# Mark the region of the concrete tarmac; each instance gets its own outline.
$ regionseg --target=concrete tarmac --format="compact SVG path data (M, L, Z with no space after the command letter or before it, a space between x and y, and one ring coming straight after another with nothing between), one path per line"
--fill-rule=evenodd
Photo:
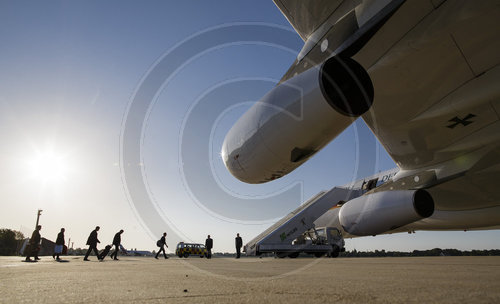
M500 303L500 257L424 257L402 258L300 258L296 259L254 258L214 258L210 260L199 257L160 259L141 257L120 257L120 261L113 261L108 258L103 262L99 262L92 256L90 262L84 262L81 257L63 257L68 262L58 263L48 256L36 263L24 263L21 257L0 257L0 303L201 303Z

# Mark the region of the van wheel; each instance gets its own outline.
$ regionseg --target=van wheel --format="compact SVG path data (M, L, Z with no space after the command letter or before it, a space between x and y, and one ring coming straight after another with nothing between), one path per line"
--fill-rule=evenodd
M340 252L340 248L338 246L334 245L332 249L332 251L329 256L332 258L337 258L339 256Z
M186 252L183 254L184 258L188 258L189 257L189 253Z
M325 253L317 252L313 254L315 255L314 256L318 258L322 257L324 254Z
M290 253L288 256L291 258L297 258L298 257L300 253L298 252L292 252L294 253Z

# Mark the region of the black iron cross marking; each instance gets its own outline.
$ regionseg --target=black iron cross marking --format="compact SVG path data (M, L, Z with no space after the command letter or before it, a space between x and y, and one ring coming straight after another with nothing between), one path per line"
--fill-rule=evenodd
M462 119L456 116L453 118L449 120L449 122L453 122L453 124L446 126L451 129L452 129L456 127L457 125L461 124L464 126L466 126L474 122L468 120L472 118L477 116L476 115L469 113L467 116Z

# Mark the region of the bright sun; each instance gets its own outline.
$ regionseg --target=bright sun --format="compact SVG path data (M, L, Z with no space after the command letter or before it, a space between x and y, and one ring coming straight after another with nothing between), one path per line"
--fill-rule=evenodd
M64 156L56 153L53 151L42 151L44 152L39 152L27 163L27 167L28 173L31 178L35 179L44 183L50 184L59 183L65 181L67 177L68 166Z

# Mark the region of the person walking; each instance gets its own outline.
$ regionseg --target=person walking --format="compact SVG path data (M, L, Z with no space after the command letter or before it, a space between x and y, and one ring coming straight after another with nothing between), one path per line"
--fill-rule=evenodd
M119 260L117 257L119 251L119 247L121 243L121 235L124 231L125 230L121 230L117 233L116 233L113 239L112 245L116 246L114 251L111 255L111 259L112 258L115 260Z
M100 226L96 226L95 230L92 231L89 236L86 244L90 246L89 247L84 258L84 261L89 261L88 257L91 251L93 250L97 258L99 259L99 253L97 249L97 243L101 243L100 242L98 239L98 234L96 233L100 230Z
M240 257L240 252L242 245L242 239L239 234L238 232L237 235L235 239L236 252L237 254L236 258L239 259Z
M211 259L212 253L211 251L213 247L213 238L212 240L209 234L205 242L205 246L207 250L207 258L210 259Z
M54 249L53 258L57 260L58 261L60 261L60 254L62 254L64 244L65 244L64 236L65 228L61 228L60 232L58 233ZM56 257L57 255L57 259Z
M161 247L160 248L157 253L155 257L155 259L158 259L159 254L163 251L164 258L167 259L168 259L168 256L166 255L165 248L164 249L165 245L168 249L168 245L166 243L166 239L167 233L165 232L164 231L163 235L160 240L157 241L157 246Z
M25 251L26 251L26 257L25 261L30 262L32 261L30 257L34 255L35 261L39 259L38 254L41 237L40 232L42 226L40 225L39 224L33 232L28 244L28 246Z

